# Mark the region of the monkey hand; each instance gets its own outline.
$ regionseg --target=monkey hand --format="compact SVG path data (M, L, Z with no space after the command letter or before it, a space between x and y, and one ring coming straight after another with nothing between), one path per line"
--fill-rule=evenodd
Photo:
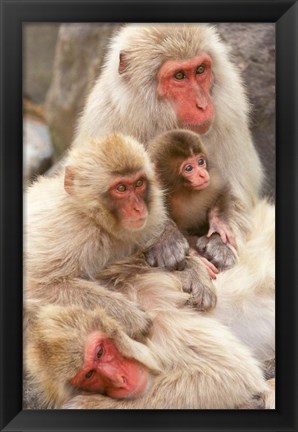
M235 248L237 247L235 238L233 234L229 228L228 225L221 221L219 222L210 224L210 226L209 230L207 234L207 238L210 238L214 233L218 233L222 239L223 243L229 243Z
M195 249L191 247L190 250L190 256L198 256L205 266L211 279L216 279L216 275L217 275L219 271L218 270L208 259L198 253Z
M190 256L185 259L185 267L183 271L176 271L175 276L179 278L182 284L183 291L191 294L187 303L201 311L206 311L215 307L217 299L214 286L211 280L205 265L200 257Z
M209 260L210 262L216 266L218 270L222 271L227 269L231 267L235 264L237 260L236 253L233 249L229 243L223 243L221 236L217 233L213 233L210 237L204 236L200 237L197 242L196 247L199 253Z
M166 268L170 270L179 268L183 262L185 257L189 252L189 246L187 240L179 230L177 226L173 220L167 220L166 227L156 243L144 252L146 260L150 266L157 267Z
M190 284L188 285L188 289L190 289L191 293L190 297L186 304L190 305L200 311L207 311L214 308L216 306L217 298L213 288L211 289L200 280L192 280ZM184 291L186 291L186 288L184 284Z

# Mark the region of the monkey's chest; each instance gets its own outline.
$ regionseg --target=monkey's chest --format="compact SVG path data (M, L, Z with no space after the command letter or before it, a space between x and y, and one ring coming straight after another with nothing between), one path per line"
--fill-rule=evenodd
M177 224L180 230L185 231L196 233L200 233L205 228L208 221L208 211L210 203L203 200L198 195L175 196L171 198L169 208L170 214L173 219Z

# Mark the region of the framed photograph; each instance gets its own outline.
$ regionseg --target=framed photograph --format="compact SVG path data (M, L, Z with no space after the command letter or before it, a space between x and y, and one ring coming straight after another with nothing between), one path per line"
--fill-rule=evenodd
M1 6L1 222L1 301L0 425L2 431L57 431L69 429L76 431L163 431L234 431L293 431L297 429L297 294L297 197L297 102L297 42L298 8L297 1L276 0L273 4L268 0L258 2L237 0L182 2L117 1L49 0L34 2L27 0L1 0ZM200 125L192 126L190 108L181 82L188 75L186 62L174 66L170 56L165 68L158 69L158 98L172 106L181 124L188 124L191 130L197 129L208 144L208 127L218 127L213 118L224 118L227 107L239 114L239 129L242 121L241 109L246 109L246 93L250 108L250 127L265 175L263 193L275 205L276 225L275 235L276 245L276 305L275 334L277 347L275 377L276 400L275 409L250 409L240 404L240 409L213 407L194 409L195 402L159 405L156 401L143 409L136 403L126 404L127 395L120 394L120 409L113 403L71 409L52 408L24 403L24 351L23 319L24 279L29 275L23 270L24 231L24 186L39 174L56 168L73 139L73 132L87 100L110 46L107 41L125 23L138 23L149 26L153 23L199 23L214 26L241 74L246 87L241 86L236 100L225 99L221 113L217 104L213 114L212 100L216 98L216 88L208 91L215 74L220 81L224 73L219 71L225 63L206 55L196 60L196 80L201 80L204 102L196 102L197 109L204 113ZM129 82L130 55L120 49L119 72ZM67 193L72 194L74 171L69 170L63 184ZM252 157L249 168L243 165L243 173L252 169L256 173L252 178L257 184L258 168L252 168ZM260 231L267 232L266 219L258 218ZM107 396L119 395L118 390L110 392L111 385L102 388ZM236 363L229 363L226 374L235 373ZM229 207L217 197L215 209ZM137 53L145 58L148 51L146 43ZM42 135L44 148L36 154L40 134ZM117 355L122 356L117 349L127 339L117 339L116 347ZM224 234L232 245L229 228L225 225ZM207 171L209 177L209 164L214 152L207 153ZM170 396L161 393L160 397L174 400L174 386ZM144 175L136 180L138 187L144 187ZM136 347L138 368L143 354ZM223 188L217 195L232 193L229 189ZM183 106L175 105L177 99L183 98ZM217 316L225 327L230 322ZM188 398L186 387L180 397ZM146 141L141 132L135 138ZM257 329L260 324L256 319L252 324ZM53 373L53 381L59 380L59 375ZM83 389L92 390L84 381ZM225 351L224 335L220 343ZM46 102L47 121L43 115ZM253 327L248 334L258 334ZM175 86L168 84L174 76ZM117 193L121 192L117 176ZM108 345L104 345L103 352L109 351ZM205 392L198 383L197 391ZM133 359L128 368L134 370ZM208 69L214 68L208 79ZM192 392L197 389L193 381ZM123 132L128 131L123 123ZM73 382L78 383L77 374ZM205 73L207 78L199 77Z

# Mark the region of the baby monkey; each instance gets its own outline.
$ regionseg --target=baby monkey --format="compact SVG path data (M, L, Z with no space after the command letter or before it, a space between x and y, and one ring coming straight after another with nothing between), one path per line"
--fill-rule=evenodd
M221 176L219 172L212 164L207 157L206 150L199 135L193 132L181 129L164 133L156 137L149 145L149 152L156 169L157 174L162 186L165 190L166 204L170 215L195 249L214 264L220 270L227 269L235 263L236 257L230 245L236 248L236 241L230 226L230 209L234 199L231 193L227 182ZM218 253L209 254L206 247L207 239L212 236L217 236L216 247ZM192 237L199 235L199 239Z

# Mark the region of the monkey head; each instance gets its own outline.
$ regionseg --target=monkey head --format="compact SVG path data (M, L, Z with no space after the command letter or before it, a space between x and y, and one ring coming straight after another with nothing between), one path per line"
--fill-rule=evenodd
M157 190L154 171L150 161L142 145L132 138L119 134L114 134L98 139L92 139L80 148L75 148L70 152L67 165L65 169L64 188L72 200L75 208L95 221L98 225L114 235L119 232L122 237L127 232L142 230L149 224L155 212L159 211L161 215L164 213L161 192Z
M190 129L202 134L208 131L213 119L214 112L210 91L212 84L212 62L211 57L204 53L191 59L181 61L175 60L169 60L164 63L160 69L158 75L158 86L157 91L160 98L168 100L171 104L176 114L179 123L182 127Z
M50 394L58 405L65 397L67 399L78 388L93 392L97 392L115 398L135 398L142 395L149 387L151 383L151 376L160 370L154 356L146 346L129 338L121 329L118 323L106 314L105 310L99 307L92 311L88 311L75 306L63 307L56 305L47 305L25 312L30 315L31 325L30 339L28 339L25 353L29 370L36 375L36 382L41 373L44 389L40 390ZM81 319L84 314L84 320Z
M213 87L213 51L208 50L207 46L213 46L212 50L217 50L218 40L215 32L209 27L201 27L183 24L178 26L178 30L173 33L173 27L164 25L153 26L149 29L141 26L129 26L122 29L121 40L116 40L117 46L122 44L125 48L120 50L118 71L125 81L130 81L130 87L138 84L139 92L148 92L149 87L156 87L156 101L159 106L162 102L167 106L167 110L171 108L175 125L173 129L179 127L189 129L201 134L206 133L211 127L214 116L214 108L212 95ZM208 43L205 42L208 34Z
M167 132L156 137L149 145L149 152L159 177L163 186L169 190L172 190L181 187L199 191L204 189L209 185L210 179L207 167L207 158L205 148L199 135L193 132L186 130L175 130Z

